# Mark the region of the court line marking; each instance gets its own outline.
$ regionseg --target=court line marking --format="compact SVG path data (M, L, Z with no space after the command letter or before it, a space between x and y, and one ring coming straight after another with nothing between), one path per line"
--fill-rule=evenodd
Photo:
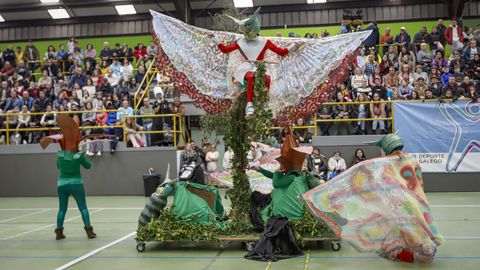
M265 270L269 270L271 266L272 262L273 261L268 261L267 265L266 266Z
M136 235L136 231L134 231L129 234L122 237L108 244L94 250L88 253L57 268L55 269L58 270L62 270L67 269L77 264L82 261L87 259L92 256L102 251L119 243L135 235Z
M87 208L90 210L100 210L98 209L105 210L143 210L143 206L142 208L138 207L92 207ZM58 210L58 208L0 208L0 211L30 211L49 210ZM74 210L79 208L73 207L69 208L66 209L68 210Z
M466 205L430 205L431 208L479 208L480 204L468 204ZM0 208L0 211L30 211L49 210L56 210L59 208ZM91 207L88 209L95 210L101 209L104 210L143 210L143 207ZM68 208L68 210L78 209L73 207L72 208Z
M14 217L9 219L2 220L1 219L0 224L5 223L19 219L25 217L34 215L42 213L49 211L50 210L44 209L46 210L39 210L35 212L22 215Z
M43 226L29 231L16 234L6 238L0 239L1 240L7 240L20 236L28 234L34 232L38 231L51 227L56 226L56 224L48 224L50 225ZM73 217L66 220L64 221L67 222L77 219L81 217L81 215L79 215L74 217ZM102 209L98 209L91 212L89 213L92 214L102 211Z
M304 270L308 270L309 261L310 257L310 248L307 252L306 256L305 257L305 261Z

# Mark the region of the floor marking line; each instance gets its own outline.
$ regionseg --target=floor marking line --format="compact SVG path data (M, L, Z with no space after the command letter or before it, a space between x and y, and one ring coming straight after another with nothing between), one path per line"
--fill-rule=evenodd
M272 261L268 261L268 263L265 269L265 270L269 270L272 263Z
M6 238L0 239L1 240L7 240L20 236L28 234L34 232L38 231L51 227L56 226L56 224L51 224L49 225L43 226L39 228L34 229L29 231L16 234ZM67 222L77 219L81 217L81 215L80 215L73 217L66 220L64 221ZM91 211L90 214L96 213L100 211L102 211L102 209Z
M431 208L453 208L460 207L471 208L480 207L480 205L430 205Z
M129 234L118 239L108 244L94 250L88 253L57 268L55 269L58 270L62 270L67 269L82 261L87 259L92 256L102 251L119 243L135 235L136 235L136 231L134 231Z
M304 270L308 270L308 266L310 257L310 248L307 252L305 259L305 261Z
M209 262L207 266L202 269L203 270L208 270L213 264L216 260L224 251L223 249L218 252L217 253L213 259Z
M0 208L0 211L30 211L49 210L58 210L58 206L57 208ZM92 210L100 210L98 209L107 210L141 210L144 208L136 207L90 207L87 209ZM76 207L69 207L71 208L67 208L67 210L72 210L79 209Z
M8 219L2 220L1 219L0 224L5 223L19 219L25 217L34 215L42 213L49 211L50 210L39 210L35 212L22 215Z

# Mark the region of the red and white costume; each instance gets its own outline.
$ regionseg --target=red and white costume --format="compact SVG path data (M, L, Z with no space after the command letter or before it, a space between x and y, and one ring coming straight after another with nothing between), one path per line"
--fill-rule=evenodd
M253 87L256 68L256 61L264 61L267 50L270 50L280 56L285 56L289 53L297 49L297 45L293 44L287 48L282 48L278 47L268 39L258 38L254 40L248 40L243 37L230 45L225 45L217 40L215 40L221 52L228 53L239 50L247 61L241 64L233 74L233 78L239 83L243 84L245 79L247 80L247 102L253 102ZM265 86L268 90L270 86L270 76L265 73Z

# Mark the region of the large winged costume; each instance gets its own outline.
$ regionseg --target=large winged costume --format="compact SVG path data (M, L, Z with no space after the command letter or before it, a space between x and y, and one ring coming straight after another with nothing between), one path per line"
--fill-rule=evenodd
M394 134L389 134L376 143L389 156L364 161L352 167L328 182L302 195L303 199L314 215L325 222L341 239L351 244L359 252L375 252L387 259L411 262L415 260L426 262L433 260L437 247L444 241L434 221L424 190L420 166L414 156L401 152L403 145L401 138Z
M370 31L359 32L334 36L320 39L269 38L259 37L254 40L258 50L253 50L253 55L246 55L246 50L242 50L242 43L247 43L244 35L226 32L208 30L189 25L166 15L151 11L155 33L159 38L161 47L157 60L162 68L173 79L175 87L192 98L196 104L209 113L217 113L227 110L231 103L231 98L238 90L238 83L244 83L247 73L252 71L252 60L262 60L268 63L274 62L275 64L267 65L267 71L270 78L269 106L280 122L287 124L297 117L315 112L321 103L330 96L336 83L345 80L348 76L348 63L352 61L355 51L370 34ZM227 54L220 50L225 51L239 47ZM218 46L220 41L225 46ZM238 22L245 24L248 20ZM301 42L300 47L294 45Z

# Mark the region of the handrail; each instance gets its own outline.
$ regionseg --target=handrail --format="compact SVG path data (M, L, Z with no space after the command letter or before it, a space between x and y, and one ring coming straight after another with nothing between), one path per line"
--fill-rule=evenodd
M143 102L140 101L144 99L145 93L150 91L149 88L151 82L155 76L155 73L158 72L156 68L152 69L154 65L155 61L151 61L150 65L146 71L144 76L140 84L139 84L134 96L134 111L135 113L138 109L139 105ZM146 80L148 80L143 92L140 98L138 98L138 96L142 91L142 87ZM152 73L150 76L148 74Z
M172 121L173 125L172 130L156 130L144 131L144 130L132 132L130 133L139 134L150 134L169 133L173 133L174 136L173 141L173 146L175 147L178 145L182 145L183 140L180 140L180 143L177 143L177 134L183 135L183 130L179 129L177 131L177 127L180 127L176 124L177 122L177 117L180 124L181 123L182 123L183 116L176 114L154 114L152 115L139 115L125 116L125 118L132 118L134 122L135 120L136 122L136 118L145 118L166 117L172 117ZM125 128L124 131L124 140L125 140L127 133Z
M115 113L122 112L124 117L121 125L110 125L82 126L78 127L82 130L89 129L122 128L124 133L124 141L126 141L126 118L149 118L166 117L179 118L179 123L182 123L184 117L176 114L165 114L143 115L135 115L129 116L125 115L125 111L117 110L84 110L82 111L65 111L59 112L55 111L47 112L29 112L24 115L42 115L49 114L53 115L60 114L81 114L90 112L97 113ZM15 116L17 117L25 114L18 112L20 113L0 113L0 116L5 116L5 128L3 129L0 128L0 132L6 132L6 144L10 144L10 133L14 132L47 131L56 131L61 129L58 127L50 127L40 126L36 127L14 128L10 128L9 117ZM174 146L177 146L176 137L177 134L183 134L183 131L174 129L175 130L162 130L142 131L138 131L134 133L145 133L149 134L166 133L174 133ZM178 120L174 120L175 122ZM179 144L181 144L181 140Z

